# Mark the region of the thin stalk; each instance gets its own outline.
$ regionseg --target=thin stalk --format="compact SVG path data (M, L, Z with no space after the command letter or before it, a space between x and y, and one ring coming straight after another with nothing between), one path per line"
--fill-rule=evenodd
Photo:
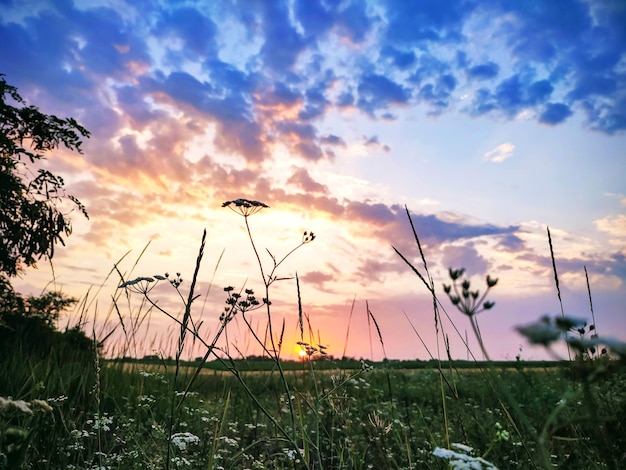
M547 228L547 232L549 244L551 258L557 294L561 311L562 318L565 319L564 310L561 295L558 276L555 258L552 241L550 231L548 226ZM565 332L566 342L569 360L572 360L571 356L571 352L569 344L567 340L568 336L568 332Z
M273 333L273 329L271 317L269 287L271 283L271 279L266 279L262 263L252 235L248 220L248 216L244 216L245 224L250 241L257 260L265 288L265 292L267 320L267 326L270 338L272 349L274 362L277 366L286 394L288 401L294 436L296 431L295 421L295 413L288 384L280 361L279 353L276 348Z
M598 330L596 322L595 317L592 300L589 278L586 266L584 266L585 275L588 294L590 307L594 329L594 334L598 335Z
M183 350L189 323L191 324L195 332L196 330L195 325L190 321L191 317L191 308L192 304L195 299L194 294L197 280L202 260L204 253L204 249L206 241L206 229L204 229L198 254L195 268L188 296L187 302L185 302L185 310L182 321L180 325L180 331L175 360L175 369L170 408L170 416L168 430L168 439L166 469L170 469L171 443L171 439L173 434L176 411L179 408L175 406L179 372L180 374L180 360Z

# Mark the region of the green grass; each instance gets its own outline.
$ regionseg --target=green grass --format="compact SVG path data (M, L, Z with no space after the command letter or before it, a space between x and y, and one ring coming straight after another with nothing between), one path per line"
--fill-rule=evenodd
M108 363L101 368L97 388L93 365L74 363L61 367L50 358L39 362L22 375L3 360L2 377L17 377L0 385L0 395L30 400L68 397L50 401L52 412L12 417L8 422L11 427L32 432L24 468L165 468L171 412L169 399L174 376L172 369L153 365ZM446 468L446 462L431 455L436 446L446 447L446 431L437 369L401 370L385 369L382 363L369 372L337 369L315 370L317 364L297 364L305 369L288 371L285 375L297 415L295 432L309 468ZM620 468L625 462L626 375L622 369L590 387L587 398L578 379L568 376L569 368L494 368L535 429L543 429L549 416L559 409L558 415L550 427L547 445L554 464L563 468ZM296 463L290 444L250 398L234 375L206 368L199 377L176 413L172 432L195 440L182 449L170 443L170 468L306 468L305 462ZM454 370L445 374L456 390L445 394L449 441L468 445L500 468L536 468L537 449L529 436L517 433L482 370ZM242 373L248 388L279 424L289 431L292 423L281 377L269 371ZM188 380L186 368L179 373Z

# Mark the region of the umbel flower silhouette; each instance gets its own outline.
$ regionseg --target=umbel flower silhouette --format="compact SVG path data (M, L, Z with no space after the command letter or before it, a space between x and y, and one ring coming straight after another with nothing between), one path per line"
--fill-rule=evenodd
M261 202L241 198L231 201L227 201L222 204L222 207L228 207L235 212L239 213L245 217L252 215L260 211L265 208L269 208L269 206Z

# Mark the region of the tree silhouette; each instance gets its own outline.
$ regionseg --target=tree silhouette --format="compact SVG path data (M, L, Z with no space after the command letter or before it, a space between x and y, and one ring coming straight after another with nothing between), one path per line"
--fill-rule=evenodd
M62 146L81 153L81 138L89 137L89 133L72 118L63 119L42 113L35 106L27 106L15 87L8 84L0 73L0 362L16 360L19 355L46 357L53 351L64 356L78 352L80 357L90 357L83 352L93 350L94 344L80 329L80 324L61 332L56 330L56 322L63 311L76 303L75 299L58 292L47 292L38 297L30 296L24 297L13 289L9 279L42 258L53 259L55 243L65 244L63 238L71 233L68 205L88 217L85 207L74 197L65 192L63 179L44 169L36 169L38 161L45 159L44 154Z
M34 106L27 106L15 87L7 84L4 75L0 75L0 274L15 276L27 266L34 266L39 258L53 258L56 243L64 244L64 236L71 234L71 223L61 206L67 201L88 218L85 207L74 197L65 192L63 179L44 169L33 170L28 166L45 158L44 154L62 146L81 153L81 138L89 138L89 132L72 118L63 119L42 113Z

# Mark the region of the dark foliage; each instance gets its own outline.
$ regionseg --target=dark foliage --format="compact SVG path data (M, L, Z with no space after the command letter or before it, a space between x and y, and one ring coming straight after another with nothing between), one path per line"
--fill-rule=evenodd
M75 304L76 300L57 292L45 293L38 297L30 296L25 297L14 291L8 280L0 275L0 358L28 357L35 359L47 357L53 352L67 354L78 359L82 357L91 358L92 354L85 354L93 351L93 341L85 335L78 325L61 331L56 330L56 322L63 311Z
M68 214L62 206L67 202L87 217L85 207L74 197L65 193L63 179L44 169L33 170L29 167L43 159L45 153L63 146L71 150L81 153L81 137L89 137L89 133L72 118L63 119L42 113L35 106L27 106L15 87L8 84L1 73L0 76L0 272L13 277L25 267L32 266L43 257L48 259L53 258L55 243L64 244L63 236L68 236L72 229Z

